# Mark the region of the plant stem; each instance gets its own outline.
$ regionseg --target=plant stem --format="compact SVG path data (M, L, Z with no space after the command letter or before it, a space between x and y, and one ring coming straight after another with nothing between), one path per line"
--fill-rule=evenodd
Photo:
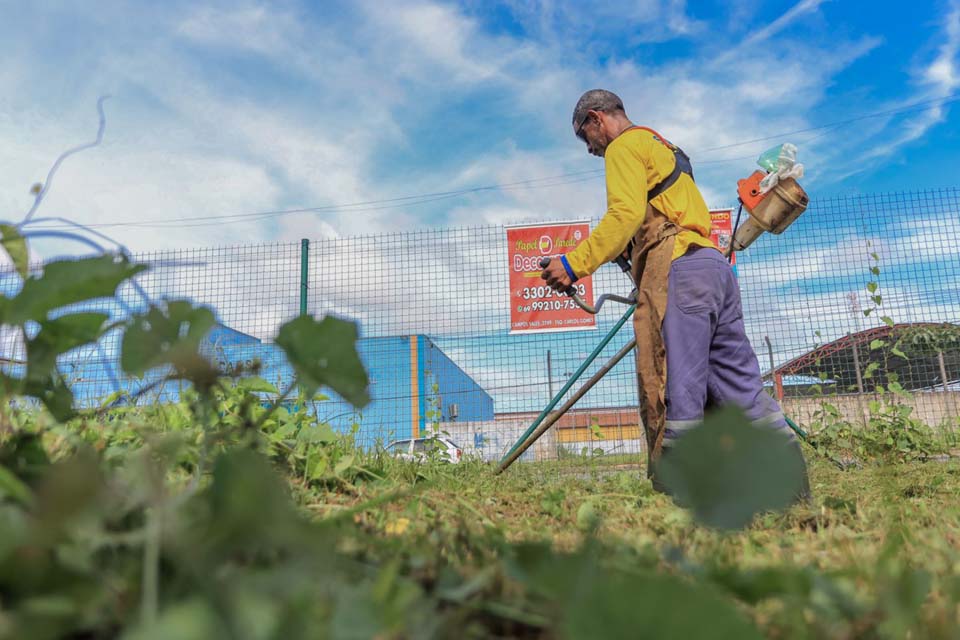
M159 591L159 565L160 543L162 528L162 510L155 506L147 510L147 532L144 549L142 573L141 604L141 622L145 628L151 627L156 621L158 609Z

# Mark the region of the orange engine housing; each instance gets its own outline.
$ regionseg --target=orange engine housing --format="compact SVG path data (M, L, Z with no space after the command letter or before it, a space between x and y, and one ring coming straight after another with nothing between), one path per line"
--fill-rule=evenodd
M760 192L760 183L767 174L758 170L745 179L738 180L738 197L748 211L752 211L768 194Z

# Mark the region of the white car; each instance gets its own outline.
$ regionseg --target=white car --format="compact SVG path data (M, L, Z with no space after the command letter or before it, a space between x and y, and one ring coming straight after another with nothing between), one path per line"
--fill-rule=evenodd
M452 464L458 464L462 458L462 449L451 440L443 436L423 438L407 439L394 441L387 445L386 452L406 460L421 461L427 460L431 447L436 447L439 453L437 454L439 459Z

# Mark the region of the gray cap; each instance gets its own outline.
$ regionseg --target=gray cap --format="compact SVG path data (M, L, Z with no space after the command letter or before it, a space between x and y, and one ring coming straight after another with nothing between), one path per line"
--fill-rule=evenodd
M588 112L592 110L608 113L618 110L625 111L622 101L617 95L609 91L601 89L594 89L585 92L579 99L573 112L572 123L575 131L579 130L584 121L586 120Z

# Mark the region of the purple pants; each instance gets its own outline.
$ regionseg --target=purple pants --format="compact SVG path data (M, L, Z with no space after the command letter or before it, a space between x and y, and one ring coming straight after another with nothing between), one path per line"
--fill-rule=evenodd
M794 437L777 402L763 390L758 360L745 332L739 288L731 267L719 251L709 248L695 248L672 263L669 277L667 307L662 327L667 367L666 390L666 429L663 444L667 448L683 433L701 422L706 408L731 404L740 406L756 424L763 424L782 431L789 439Z

